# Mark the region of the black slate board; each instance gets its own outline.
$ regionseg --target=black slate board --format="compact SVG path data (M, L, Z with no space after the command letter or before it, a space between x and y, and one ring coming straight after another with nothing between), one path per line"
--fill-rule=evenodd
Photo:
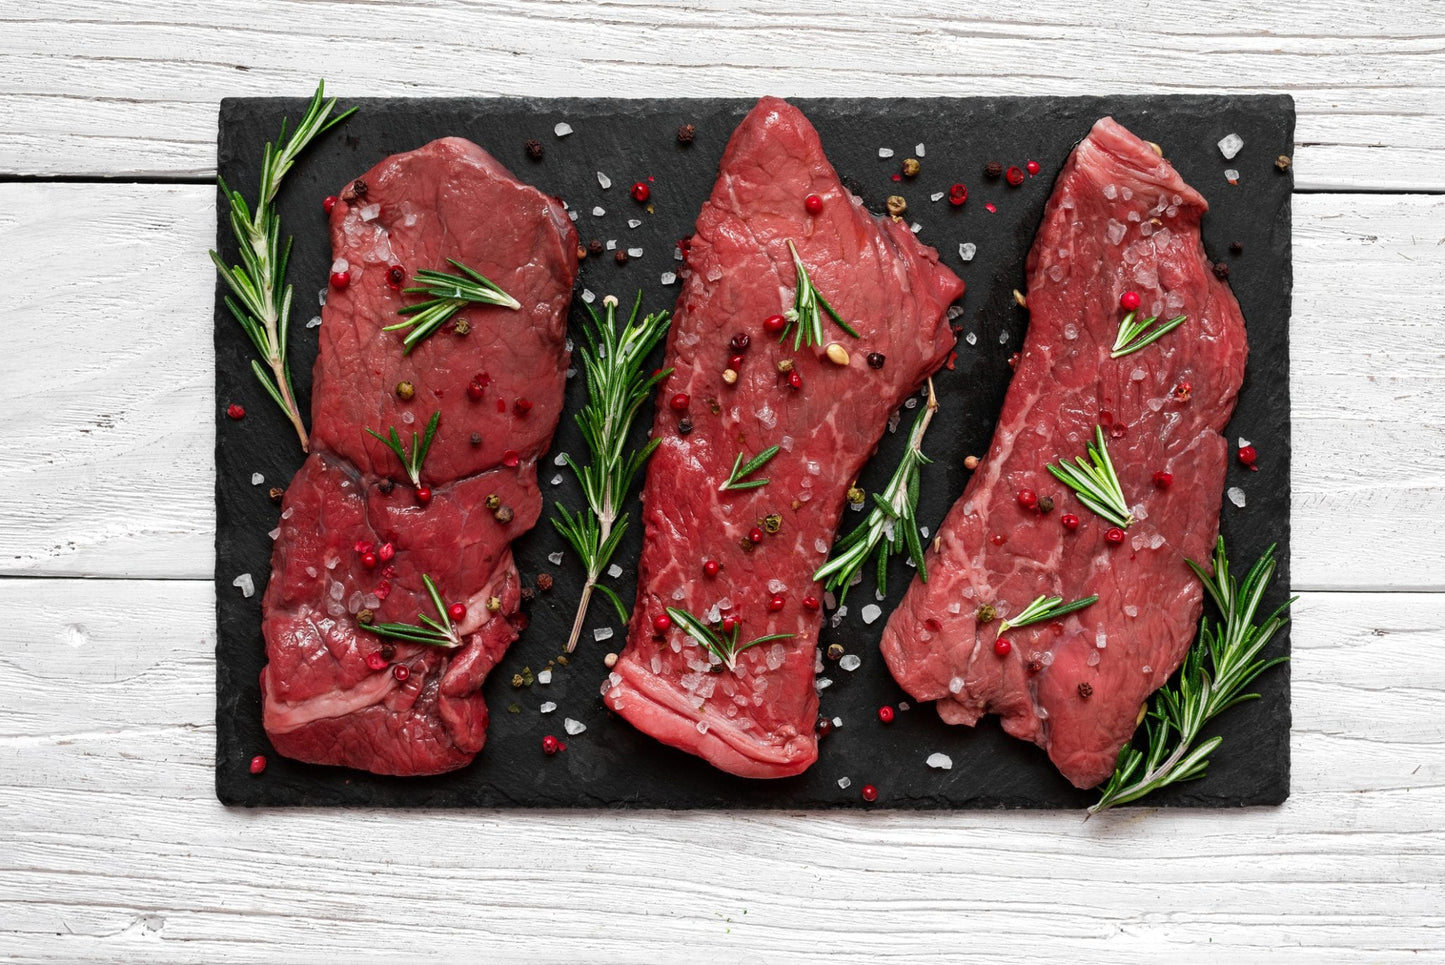
M472 767L432 779L394 779L288 761L273 754L261 727L258 675L264 661L258 611L278 513L265 490L288 481L302 460L293 433L249 373L250 346L219 301L216 310L218 693L217 794L226 805L309 805L744 808L862 807L860 785L879 787L878 808L1082 807L1097 797L1064 782L1037 747L1005 736L992 717L975 729L944 726L930 706L914 706L886 727L875 719L878 706L905 700L875 649L885 618L865 626L858 611L874 597L871 578L852 592L848 616L820 642L841 641L864 662L853 674L828 664L822 711L843 721L808 774L781 781L738 780L646 737L606 711L599 698L603 654L624 641L593 642L591 628L616 625L615 615L597 600L579 653L545 685L514 691L512 674L556 657L569 627L581 577L574 561L548 562L563 541L545 521L516 545L518 564L528 582L540 571L556 574L556 587L531 605L531 625L485 685L492 718L486 746ZM1272 543L1279 543L1279 571L1267 606L1281 602L1289 585L1289 405L1287 332L1291 293L1290 176L1276 171L1275 157L1292 151L1295 107L1288 96L1148 96L1132 97L799 100L845 182L876 212L889 194L904 194L921 234L966 281L956 368L935 380L942 408L929 434L919 521L933 529L965 485L964 455L985 452L1027 321L1010 292L1024 287L1023 264L1055 175L1075 143L1106 113L1163 147L1177 168L1211 202L1203 236L1210 257L1231 263L1231 281L1248 323L1251 351L1245 385L1228 435L1248 437L1261 453L1258 474L1232 464L1227 482L1249 494L1246 509L1223 504L1222 531L1240 570ZM303 409L309 411L309 377L317 340L307 328L332 260L320 201L383 157L446 135L466 136L492 152L522 178L571 202L583 240L611 239L646 252L619 268L610 255L585 262L577 288L629 300L640 286L648 309L671 308L679 287L660 284L713 182L721 151L752 99L359 100L360 112L314 145L289 177L279 200L284 231L296 237L289 277L297 291L290 353ZM1285 665L1258 682L1263 699L1232 709L1211 730L1226 737L1204 780L1154 795L1149 803L1180 807L1278 804L1289 790L1289 667ZM227 99L220 110L219 172L252 199L261 149L285 116L299 117L302 100ZM904 443L904 429L887 437L860 484L872 490L884 483ZM1015 189L982 176L986 161L1020 165L1036 159L1042 172ZM634 528L617 557L627 572L613 585L630 602L640 533ZM541 466L544 498L581 505L571 474L553 487L551 456ZM587 724L556 758L539 752L543 734L562 734L564 716ZM927 145L920 176L900 183L890 177L920 141ZM630 183L652 175L654 214L645 213L625 194ZM957 180L969 185L969 201L959 210L929 197ZM570 417L565 415L552 451L585 451ZM912 572L895 561L885 613L895 605ZM1243 152L1226 163L1214 144L1231 131L1244 138ZM247 571L256 579L257 595L245 599L231 581ZM930 770L923 762L935 750L952 755L951 771ZM684 121L697 127L695 143L682 148L674 134ZM546 158L534 163L523 152L528 137L543 142ZM220 200L220 251L235 257ZM254 754L267 754L271 765L260 778L247 772ZM569 413L581 403L584 387L576 378L568 386ZM231 401L245 405L247 418L232 422L223 411ZM961 263L959 242L978 245L972 263ZM563 139L552 131L564 119L575 131ZM1227 185L1223 171L1240 170L1239 186ZM1287 631L1269 652L1288 652ZM556 702L556 713L539 715L543 701ZM601 191L597 170L614 182ZM574 332L583 310L574 300Z

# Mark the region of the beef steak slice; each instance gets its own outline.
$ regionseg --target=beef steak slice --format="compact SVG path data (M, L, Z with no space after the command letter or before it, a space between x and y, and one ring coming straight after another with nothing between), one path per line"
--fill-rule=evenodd
M1227 286L1212 275L1198 232L1207 204L1150 146L1107 117L1079 144L1059 176L1027 263L1030 328L989 452L940 528L937 549L928 555L928 583L915 580L884 631L881 651L898 682L918 700L934 700L944 721L972 725L983 713L997 713L1009 734L1038 743L1067 778L1080 788L1097 785L1111 774L1119 749L1133 735L1142 703L1176 670L1191 643L1202 606L1202 589L1184 560L1205 562L1215 539L1228 456L1224 430L1241 386L1247 351L1243 315ZM1087 510L1044 467L1083 455L1098 426L1104 426L1110 456L1136 520L1118 546L1104 539L1112 524ZM1138 292L1145 315L1188 315L1188 322L1141 351L1112 359L1124 291ZM979 608L991 605L1000 618L1017 613L1038 596L1059 596L1069 601L1097 594L1099 603L1058 620L1008 630L1009 653L995 653L998 620L983 623ZM1026 508L1017 496L1025 488L1057 502L1052 514ZM1079 516L1077 531L1059 524L1064 512ZM1172 473L1171 487L1155 486L1155 471Z
M666 362L675 372L660 389L653 435L660 444L650 463L643 494L645 534L628 645L602 689L607 705L648 734L746 778L799 774L816 759L816 644L823 614L803 601L823 594L811 576L828 555L848 486L876 446L890 413L946 358L954 343L945 312L964 286L902 223L873 216L842 186L807 118L781 99L764 98L734 132L686 253L685 280L667 343ZM838 341L850 356L845 366L826 359L823 345L799 348L764 333L762 321L792 306L796 279L788 241L794 242L813 283L860 335L856 340L825 319L824 341ZM672 606L707 620L738 618L739 643L772 633L795 636L742 651L730 672L676 625L660 633L653 621ZM742 491L718 491L740 452L745 461L776 444L780 451L751 478L769 478L768 485ZM723 379L733 354L745 356L733 385ZM778 362L790 362L802 388L792 389ZM706 559L722 565L717 577L704 577ZM872 351L887 357L882 369L866 364ZM746 333L751 345L739 354L731 342ZM821 198L821 212L808 213L804 198ZM781 610L768 607L775 593L783 598ZM755 546L747 537L755 527L763 537Z
M576 268L576 234L560 203L517 181L483 149L450 137L385 160L341 193L330 219L334 258L345 260L350 284L332 289L324 309L314 376L312 452L287 491L262 613L268 660L261 676L264 727L277 751L290 758L397 775L437 774L467 765L483 744L488 717L480 684L518 633L520 588L509 542L532 527L541 511L535 461L547 449L562 407L567 356L564 327ZM521 303L522 309L468 306L457 315L466 325L441 329L404 355L400 333L380 330L398 320L397 309L414 300L388 278L389 268L450 270L449 256L485 274ZM380 639L359 625L358 611L371 609L375 622L416 623L419 612L437 617L420 578L430 575L447 601L465 604L464 645L454 650ZM437 410L441 421L421 474L433 497L422 506L395 455L363 430L396 428L406 446ZM357 547L390 543L395 556L368 569ZM505 524L487 504L491 496L513 512ZM373 670L366 661L378 652L388 657L385 669ZM478 401L466 392L473 379L486 388ZM410 400L396 392L400 382L412 383Z

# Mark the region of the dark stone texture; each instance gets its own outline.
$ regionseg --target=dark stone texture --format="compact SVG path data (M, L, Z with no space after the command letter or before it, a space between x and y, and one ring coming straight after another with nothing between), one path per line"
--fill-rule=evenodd
M525 580L551 572L557 585L531 603L532 624L485 685L492 718L486 746L470 768L435 778L396 779L287 761L272 753L261 727L258 675L264 660L258 613L278 512L266 489L289 480L302 461L293 433L249 373L250 345L217 299L217 393L218 797L227 805L312 805L732 808L913 808L1082 807L1097 795L1068 786L1037 747L1005 736L991 717L974 729L944 726L929 706L915 706L884 727L875 708L904 699L876 652L884 618L866 627L857 612L874 597L871 578L852 592L847 618L821 635L821 646L840 641L864 661L851 675L827 663L823 711L844 725L822 742L819 762L802 777L773 782L738 780L643 736L605 710L599 696L604 654L623 645L615 613L596 599L580 649L549 685L513 690L509 680L526 665L536 670L558 655L572 618L581 576L571 553L560 567L546 559L564 543L545 520L515 547ZM1227 481L1249 494L1244 510L1224 502L1222 530L1240 573L1271 543L1278 543L1280 567L1267 606L1283 601L1289 582L1289 398L1287 338L1291 288L1290 175L1275 170L1274 158L1292 152L1295 108L1287 96L1147 96L1135 97L802 100L837 169L874 212L894 193L909 199L908 216L966 282L957 366L935 379L942 408L928 436L920 521L934 528L967 482L964 455L985 452L1010 374L1007 357L1022 344L1027 314L1011 300L1055 173L1094 120L1107 113L1163 147L1180 172L1213 206L1203 223L1210 259L1225 261L1249 326L1251 353L1241 400L1228 435L1247 437L1260 451L1258 474L1232 464ZM630 301L640 287L648 310L671 308L679 288L658 283L711 188L722 149L752 100L458 100L361 100L359 113L317 142L292 171L280 197L283 231L296 237L289 277L296 289L291 342L293 372L305 411L317 338L307 328L332 260L320 201L383 157L449 134L474 139L529 182L565 198L579 211L579 234L646 251L619 268L610 253L584 262L578 287ZM1226 736L1204 780L1153 795L1151 805L1223 807L1279 803L1289 792L1289 666L1284 664L1258 681L1262 699L1229 710L1209 732ZM299 117L303 100L232 99L220 111L219 173L252 200L261 148L286 116ZM905 441L907 417L859 482L871 490L884 484ZM982 175L986 161L1037 162L1042 172L1016 189ZM541 468L544 498L580 506L576 482L548 459ZM613 585L630 602L640 533L634 529L616 557L627 572ZM920 175L897 183L890 179L918 141L927 144ZM552 453L585 451L571 418L565 416ZM962 209L928 199L956 181L971 192ZM1233 130L1246 142L1241 155L1226 163L1214 143ZM632 182L652 176L651 214L626 194ZM913 573L895 561L885 616ZM254 574L258 594L245 600L231 582L242 571ZM929 770L922 762L934 750L953 756L952 771ZM549 759L539 749L548 732L565 740L569 749ZM271 758L264 776L250 776L247 762L258 752ZM695 143L682 147L675 134L683 122L696 125ZM581 378L568 383L569 412L583 401ZM223 414L228 402L242 402L249 415L237 423ZM546 147L542 161L528 159L524 143L534 137ZM562 733L568 715L589 728L574 739ZM958 243L976 243L977 258L961 265ZM221 252L234 256L222 204ZM864 782L880 788L876 805L860 802ZM597 644L590 631L606 624L619 636ZM563 139L552 132L560 119L575 129ZM1230 166L1243 174L1237 187L1223 180ZM1288 652L1287 630L1268 652ZM598 188L598 169L612 177L611 189ZM537 707L550 699L559 709L543 717Z

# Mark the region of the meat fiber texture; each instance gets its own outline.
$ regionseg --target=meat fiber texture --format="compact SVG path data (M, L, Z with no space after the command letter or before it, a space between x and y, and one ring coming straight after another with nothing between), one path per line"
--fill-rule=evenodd
M897 681L917 700L934 700L944 721L972 725L985 713L998 714L1007 733L1039 744L1073 785L1087 789L1109 778L1119 750L1136 728L1142 704L1177 668L1191 644L1202 607L1202 587L1184 561L1207 561L1216 535L1229 451L1222 435L1243 379L1247 351L1244 320L1229 287L1212 275L1198 227L1207 205L1150 146L1107 117L1079 144L1059 176L1027 263L1030 327L989 452L939 529L939 540L927 559L928 583L915 580L884 631L881 650ZM1104 539L1112 524L1086 509L1044 467L1084 454L1099 425L1135 520L1117 546ZM1188 316L1187 322L1145 349L1111 360L1125 290L1139 293L1145 315ZM1077 599L1096 594L1097 604L1059 620L1008 630L1009 654L995 654L998 622L979 622L978 608L991 604L1000 618L1017 613L1040 595ZM1051 514L1023 507L1017 494L1026 488L1056 501ZM1162 489L1152 480L1156 471L1172 473L1173 485ZM1064 512L1079 516L1076 532L1060 525Z
M466 766L483 745L489 715L480 691L483 680L518 634L520 586L509 543L534 525L541 511L535 461L547 448L561 412L567 364L565 321L576 270L574 229L560 203L519 182L489 154L468 141L450 137L384 161L341 192L329 219L336 269L349 272L349 285L329 290L313 379L311 454L287 490L262 614L269 663L261 673L264 727L276 750L289 758L395 775L435 774ZM456 259L490 278L522 304L521 310L471 305L454 317L467 322L465 335L449 324L403 354L404 331L382 332L414 298L388 283L388 268L453 270L445 259ZM383 640L357 625L357 611L371 609L376 622L416 623L419 612L437 618L421 579L431 576L446 602L465 604L464 644L455 650ZM441 421L420 476L434 495L421 506L397 456L363 430L395 427L408 450L437 410ZM357 547L393 544L395 557L368 570ZM366 659L384 648L409 675L399 681L391 667L372 671ZM503 524L485 502L494 493L513 516ZM486 386L482 400L471 400L466 390L473 378ZM414 384L414 397L404 401L395 390L403 380Z
M629 643L602 689L607 705L646 733L739 776L762 778L799 774L816 759L816 644L823 614L803 606L804 597L824 595L810 575L826 560L850 482L876 446L890 414L946 357L955 343L945 312L965 287L903 224L873 216L842 186L807 118L783 100L764 98L744 119L726 148L717 182L687 247L685 279L668 340L665 363L675 371L660 389L654 431L659 447L651 458L643 495L645 532ZM825 319L825 337L843 344L851 355L847 366L828 361L821 346L799 348L763 333L763 320L792 306L796 287L788 240L793 240L814 284L860 334L856 340ZM737 617L741 643L770 633L795 636L744 650L730 672L677 626L659 634L653 620L670 606L707 620ZM740 451L744 461L776 444L779 454L752 476L771 480L765 487L719 492ZM738 332L752 339L733 386L723 380ZM802 386L795 391L777 366L791 359ZM814 193L822 200L821 214L807 214L803 200ZM864 359L870 351L886 355L884 367L874 370ZM708 558L722 565L716 578L702 574ZM690 397L685 412L672 408L679 392ZM756 547L746 537L755 526L766 534ZM767 607L775 593L784 597L781 611Z

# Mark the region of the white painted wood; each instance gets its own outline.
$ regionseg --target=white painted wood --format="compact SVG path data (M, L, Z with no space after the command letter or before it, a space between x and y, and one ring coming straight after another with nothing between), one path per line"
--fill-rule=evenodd
M204 255L214 230L211 188L75 184L0 184L0 249L10 253L17 325L0 363L0 479L0 574L205 578L213 569L212 266ZM1445 501L1445 421L1437 417L1445 390L1445 354L1437 334L1439 307L1445 303L1445 197L1309 194L1296 197L1294 353L1294 581L1297 589L1445 588L1445 546L1432 525ZM64 267L68 283L57 287L48 272ZM1262 472L1246 488L1270 485Z
M212 175L217 101L229 95L306 95L321 74L340 95L1008 94L1287 91L1298 99L1297 187L1351 192L1295 198L1294 584L1308 591L1294 612L1294 795L1284 807L1236 812L1127 812L1086 822L1069 813L730 814L332 811L250 812L223 809L213 799L214 699L211 311L214 192L206 186L0 183L0 248L6 260L7 343L0 362L0 870L0 958L34 961L654 961L1413 962L1445 960L1445 670L1445 591L1445 575L1445 543L1436 532L1445 498L1445 360L1437 321L1445 296L1445 198L1363 191L1445 192L1445 6L1429 0L1296 0L1226 7L1201 0L969 5L943 0L883 5L857 0L577 2L573 0L236 0L220 5L169 0L10 0L0 5L0 180L17 175L123 178Z
M223 810L213 799L213 590L199 582L0 579L0 663L0 950L31 961L415 960L419 959L615 961L702 959L708 961L919 961L1263 961L1294 963L1427 961L1445 953L1445 722L1438 709L1445 698L1445 594L1307 594L1294 610L1294 795L1282 808L1227 812L1131 811L1083 822L1081 814L1016 812L791 814L304 811Z
M170 0L12 0L0 7L0 174L116 176L212 174L217 103L223 95L309 95L319 74L343 95L738 95L1032 94L1283 91L1295 95L1300 110L1296 175L1302 188L1445 190L1445 8L1432 0L1288 0L1251 4L1119 2L1101 6L1044 0L1029 4L976 5L937 0L882 5L864 0L790 0L786 3L713 0L681 4L634 0L597 5L566 0L311 2L260 0L185 5Z

